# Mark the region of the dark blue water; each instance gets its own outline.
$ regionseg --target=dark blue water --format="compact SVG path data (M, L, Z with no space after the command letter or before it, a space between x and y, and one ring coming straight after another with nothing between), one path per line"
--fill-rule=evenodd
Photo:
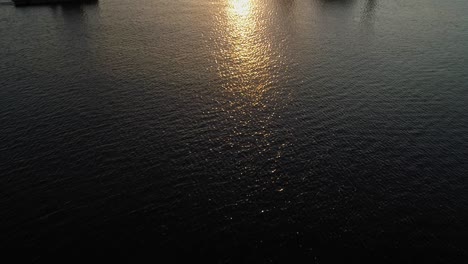
M445 1L429 0L200 0L102 0L98 4L16 8L11 5L0 5L0 246L5 250L25 248L32 252L18 255L41 262L66 252L69 260L86 258L94 254L135 259L146 255L158 260L163 252L176 258L199 258L219 262L288 261L306 258L318 263L369 259L395 263L422 262L460 263L466 260L468 205L468 2L460 0Z

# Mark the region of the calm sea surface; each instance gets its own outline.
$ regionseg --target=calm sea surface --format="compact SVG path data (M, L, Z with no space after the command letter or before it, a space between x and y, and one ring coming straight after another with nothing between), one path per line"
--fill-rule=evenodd
M92 247L117 247L124 257L136 252L166 251L182 255L226 261L281 260L305 256L322 263L346 253L352 256L375 256L402 261L420 260L441 261L466 256L468 213L468 1L462 0L102 0L96 4L77 6L42 6L21 8L0 4L0 242L1 247L25 247L36 250L32 256L36 261L55 253Z

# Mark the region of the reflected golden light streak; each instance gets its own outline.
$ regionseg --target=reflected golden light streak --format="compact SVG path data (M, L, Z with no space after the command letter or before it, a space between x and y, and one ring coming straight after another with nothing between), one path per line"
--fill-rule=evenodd
M238 16L244 17L248 16L251 12L252 4L251 5L251 0L230 0L229 2L230 12Z
M239 95L245 98L250 98L251 105L266 107L261 104L262 96L271 77L269 71L272 62L268 60L269 56L268 46L263 35L264 26L259 22L261 7L257 0L228 0L227 13L227 29L226 34L229 47L223 54L226 59L225 70L228 78L233 79L233 82L228 83L226 88Z
M281 158L280 152L271 150L271 142L273 134L270 128L272 122L278 115L278 111L285 99L284 95L279 98L278 85L280 81L279 77L283 74L282 50L278 48L278 39L272 34L274 17L271 17L271 6L268 1L260 0L225 0L218 18L216 28L216 48L213 50L221 83L223 97L217 111L224 112L231 130L223 139L227 145L240 147L243 151L255 151L259 154L270 155L272 160ZM277 168L271 167L271 173L275 172Z

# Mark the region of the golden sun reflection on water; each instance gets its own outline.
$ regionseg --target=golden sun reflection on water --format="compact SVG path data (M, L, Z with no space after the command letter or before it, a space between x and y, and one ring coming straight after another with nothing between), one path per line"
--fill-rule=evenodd
M230 11L231 13L239 16L244 17L248 16L251 12L252 5L251 4L251 0L230 0L229 3Z
M258 0L228 0L226 15L226 25L225 32L227 48L222 53L221 75L229 81L225 84L225 88L250 102L251 106L257 106L266 107L262 102L263 96L272 81L272 75L271 70L274 66L272 60L269 40L265 34L266 25L260 20L262 8Z
M218 111L225 113L226 127L229 131L223 138L224 143L232 147L237 147L243 154L248 152L270 156L272 161L280 157L279 150L270 149L274 136L271 127L278 116L280 108L284 106L285 97L279 95L282 81L280 77L285 75L282 52L272 32L274 18L271 18L271 9L273 5L263 0L226 0L225 4L220 11L216 26L216 40L214 52L223 95L218 104Z

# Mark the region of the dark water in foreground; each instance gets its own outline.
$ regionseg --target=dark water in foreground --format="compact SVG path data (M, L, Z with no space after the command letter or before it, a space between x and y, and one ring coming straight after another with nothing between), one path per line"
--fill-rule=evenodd
M149 253L158 259L161 252L192 258L199 256L222 261L286 260L307 257L320 263L348 257L377 257L381 260L446 262L464 258L468 236L468 2L428 0L200 0L102 0L96 5L15 8L8 5L0 5L0 244L3 248L20 246L35 250L27 256L40 261L63 251L83 257L91 247L104 256L109 247L120 248L111 254L135 257L132 253Z

